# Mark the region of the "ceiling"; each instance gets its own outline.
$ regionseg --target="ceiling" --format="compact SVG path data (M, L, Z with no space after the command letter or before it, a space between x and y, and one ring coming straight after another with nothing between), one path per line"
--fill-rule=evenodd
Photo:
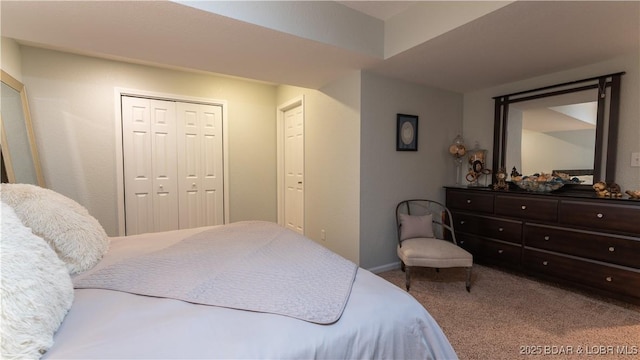
M398 14L408 9L417 2L415 1L336 1L339 3L370 16L383 20L387 20L393 16Z
M276 84L286 84L318 89L351 71L363 69L388 77L442 89L463 93L599 62L640 50L640 1L516 1L416 45L395 55L385 58L280 31L168 1L1 1L1 36L15 39L21 44L143 64L234 76ZM386 22L426 2L394 1L335 1L346 11L354 9L380 22Z

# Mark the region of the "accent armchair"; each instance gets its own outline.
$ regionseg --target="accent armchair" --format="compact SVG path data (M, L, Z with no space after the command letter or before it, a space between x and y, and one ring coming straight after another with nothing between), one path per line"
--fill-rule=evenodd
M470 293L471 270L473 265L473 258L471 254L457 245L454 228L451 222L451 213L444 205L435 201L419 199L401 201L396 208L397 235L398 239L397 254L402 263L402 269L406 275L406 290L410 291L411 271L412 267L426 267L435 268L437 272L441 268L464 267L467 273L466 288Z

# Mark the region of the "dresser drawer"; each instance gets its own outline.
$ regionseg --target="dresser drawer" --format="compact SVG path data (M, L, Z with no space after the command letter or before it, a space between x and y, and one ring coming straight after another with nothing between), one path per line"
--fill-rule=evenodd
M485 239L466 234L459 237L459 245L474 255L474 263L477 259L480 262L493 264L517 269L520 267L522 247L518 245Z
M530 224L526 224L524 228L524 242L525 246L549 250L611 263L640 269L640 238L635 238L603 234L593 232L565 230L558 228L547 226Z
M525 249L523 255L523 263L526 270L538 273L604 290L611 293L615 293L633 297L640 298L640 270L620 268L576 259L530 249Z
M591 202L561 201L559 208L559 220L561 224L571 225L589 228L607 230L632 234L640 237L640 207L636 206L619 204L607 204L603 202Z
M487 213L492 213L494 209L493 200L493 194L485 194L468 191L447 190L446 201L447 207L451 209L459 209L463 210Z
M558 200L554 199L541 199L530 197L502 196L498 195L495 199L495 214L512 217L516 217L531 220L538 220L554 222L557 221L558 207Z
M465 213L453 212L454 223L453 222L456 233L468 233L505 241L521 244L522 228L522 223L518 221L481 216L477 216Z

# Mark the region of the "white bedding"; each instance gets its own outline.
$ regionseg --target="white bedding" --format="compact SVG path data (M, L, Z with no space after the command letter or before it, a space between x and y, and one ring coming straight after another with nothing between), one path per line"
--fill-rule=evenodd
M305 359L313 358L330 359L378 358L395 359L456 359L456 355L440 328L426 310L406 292L364 269L358 269L349 299L340 320L330 325L320 325L285 316L188 303L178 300L143 296L110 290L90 289L76 289L74 303L54 338L55 343L43 358L56 359L111 359L136 358L157 359L236 358ZM111 249L99 266L106 266L127 257L165 248L203 230L202 228L115 238L111 238Z
M230 308L279 314L321 324L331 324L340 318L350 293L357 269L354 263L301 235L271 222L261 221L243 221L224 226L218 226L204 230L164 249L125 259L105 267L98 266L73 278L74 287L123 291L129 293L181 300L197 304L221 306Z

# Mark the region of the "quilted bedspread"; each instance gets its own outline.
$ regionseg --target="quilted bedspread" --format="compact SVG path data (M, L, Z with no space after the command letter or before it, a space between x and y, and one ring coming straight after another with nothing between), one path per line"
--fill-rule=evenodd
M319 324L331 324L339 319L348 300L358 267L352 262L347 260L305 237L269 222L252 221L214 227L191 236L174 245L155 251L135 256L103 267L99 266L73 278L75 288L88 288L114 290L141 295L181 300L192 303L283 315Z

